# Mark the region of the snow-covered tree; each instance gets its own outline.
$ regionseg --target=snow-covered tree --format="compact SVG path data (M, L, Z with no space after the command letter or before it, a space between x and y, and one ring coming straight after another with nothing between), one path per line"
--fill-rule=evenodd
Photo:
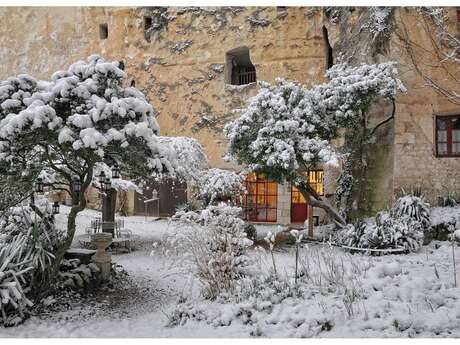
M326 76L330 79L327 83L314 86L309 89L295 82L279 79L272 85L261 81L261 91L249 100L247 106L240 117L227 125L224 130L229 142L229 156L252 171L265 173L267 177L278 182L287 180L297 187L312 206L324 208L339 224L345 224L344 220L333 207L319 197L309 185L304 172L322 165L337 165L339 157L337 151L331 144L331 140L338 137L340 129L353 127L361 118L362 113L366 112L375 98L393 99L398 89L405 90L400 81L395 78L396 70L393 62L374 65L365 64L355 67L344 64L337 65L328 70Z
M233 171L215 168L203 172L199 181L198 196L204 200L208 204L217 202L230 200L236 197L244 191L244 176Z
M85 61L80 61L70 66L68 70L55 72L50 81L38 81L27 75L12 77L0 82L0 163L3 173L9 176L16 175L32 184L39 175L44 177L45 186L52 190L65 191L71 197L73 204L68 218L66 239L55 254L57 267L65 251L70 245L74 236L76 215L86 207L85 191L92 185L97 166L103 164L111 165L116 162L125 176L132 177L149 177L156 173L172 172L175 166L173 154L164 146L159 143L159 127L155 119L155 110L146 100L143 94L133 87L123 87L122 82L126 75L117 62L108 62L96 55L92 55ZM81 184L81 193L74 191L75 180Z
M177 163L176 174L177 178L184 180L194 185L198 184L202 177L204 170L208 169L208 159L204 150L200 143L196 139L187 137L169 137L161 136L159 138L159 142L165 145L173 152L178 164Z

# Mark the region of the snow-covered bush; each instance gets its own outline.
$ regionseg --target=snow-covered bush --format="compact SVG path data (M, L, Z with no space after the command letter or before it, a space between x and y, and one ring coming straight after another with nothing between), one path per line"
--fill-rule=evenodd
M189 264L182 267L189 273L191 268L196 277L204 286L203 294L208 298L214 298L222 292L231 293L235 286L235 282L245 275L245 270L249 262L244 250L253 243L246 236L244 229L244 222L240 217L241 209L222 203L216 206L209 206L200 212L179 212L172 218L176 225L176 232L166 240L168 252L175 255L180 261L184 260Z
M353 225L350 224L343 228L336 236L336 241L343 245L356 248L379 249L399 249L403 248L409 251L415 251L419 249L423 242L424 236L431 228L430 212L427 203L425 203L422 197L411 195L406 195L397 200L389 212L383 211L367 221L360 221Z
M198 196L204 200L208 204L217 202L230 200L242 193L244 189L244 176L233 171L215 168L204 171L203 172L199 185Z
M26 294L29 290L28 285L30 278L30 272L34 270L31 256L31 252L27 248L27 236L23 234L19 234L12 237L9 242L0 242L0 310L1 314L0 323L6 326L14 325L22 321L25 316L26 309L34 304L27 298Z
M429 206L423 199L423 197L420 197L411 195L407 195L400 198L396 201L392 208L390 212L393 218L407 218L411 219L416 222L420 223L422 229L427 230L430 228L431 224Z
M0 293L2 308L2 319L5 324L15 324L24 318L26 309L31 305L29 298L38 295L41 291L42 287L49 283L49 276L55 257L53 253L64 237L63 233L55 228L53 224L47 200L43 199L38 204L36 209L39 213L34 212L29 206L11 208L0 216Z
M450 191L445 194L437 197L437 206L444 207L453 207L459 205L460 205L460 193L458 192L454 192Z
M349 225L340 231L337 237L337 242L343 245L355 248L376 249L405 249L409 251L415 251L419 249L423 243L424 231L422 223L408 217L394 217L386 212L380 212L374 219L367 222L359 222L355 225Z

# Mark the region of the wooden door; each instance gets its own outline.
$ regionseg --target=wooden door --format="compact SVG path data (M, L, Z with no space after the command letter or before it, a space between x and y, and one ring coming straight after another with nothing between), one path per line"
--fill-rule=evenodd
M142 194L135 192L134 204L135 214L138 215L156 216L165 217L170 216L174 214L177 206L186 202L187 200L187 187L186 183L171 179L167 179L160 182L152 181L148 183L144 186ZM153 189L158 192L159 200L147 203L147 208L144 201L152 198Z
M304 197L303 196L296 187L292 187L291 190L291 222L294 223L303 223L308 217L308 205Z

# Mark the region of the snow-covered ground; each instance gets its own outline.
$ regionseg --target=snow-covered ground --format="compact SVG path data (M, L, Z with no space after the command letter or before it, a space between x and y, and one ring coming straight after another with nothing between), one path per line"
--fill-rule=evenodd
M204 301L199 295L199 286L191 278L180 273L180 267L162 252L161 248L151 251L150 242L160 240L170 227L166 220L145 223L143 217L128 217L125 225L149 244L145 248L126 254L113 254L113 261L123 266L130 276L139 285L139 290L126 290L127 301L120 303L108 297L96 303L75 307L78 311L58 312L48 318L32 317L23 324L13 328L0 328L0 336L7 337L243 337L254 336L277 337L435 337L460 337L460 287L454 287L452 248L450 242L435 242L413 254L380 256L351 255L338 248L323 244L310 244L300 250L302 275L296 289L294 282L294 249L290 247L281 248L274 255L281 284L267 282L260 286L257 294L227 303L220 301ZM265 276L272 268L269 253L252 249L250 255L254 260L254 269ZM92 217L100 215L93 211L85 211L77 218L78 234L83 235ZM460 265L460 248L457 247L457 269ZM177 321L178 326L167 326L171 318ZM263 226L264 233L271 227Z

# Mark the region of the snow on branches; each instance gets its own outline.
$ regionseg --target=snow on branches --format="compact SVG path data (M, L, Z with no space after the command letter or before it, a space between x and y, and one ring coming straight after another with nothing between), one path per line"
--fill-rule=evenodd
M176 173L177 177L185 180L193 184L197 184L203 175L202 171L208 168L208 160L203 148L199 142L196 139L187 137L167 137L161 136L158 141L169 148L173 152L177 162Z
M208 205L216 201L222 201L225 199L230 199L241 193L244 189L244 176L235 172L223 169L213 168L205 171L201 178L199 192L198 190L199 196L205 200Z
M202 211L177 212L173 218L176 225L174 232L169 237L166 242L169 254L176 257L180 262L180 266L188 272L192 272L199 280L203 284L205 297L214 298L223 293L230 293L236 286L236 282L245 275L249 264L249 259L245 251L253 242L246 237L244 229L244 221L240 218L241 212L240 208L229 206L221 202L218 206L211 205Z
M2 109L0 119L0 161L14 162L20 158L19 152L34 153L38 162L43 168L48 167L58 173L60 178L68 179L69 175L84 175L85 167L99 161L103 161L106 154L119 155L119 164L124 164L125 170L132 172L141 166L144 172L173 171L169 150L158 143L159 127L154 117L155 112L142 93L132 87L124 88L120 84L127 74L118 67L118 62L108 62L96 55L92 55L85 61L80 61L70 66L68 70L54 73L51 82L37 82L32 77L24 75L10 78L0 83L0 100Z
M225 134L230 141L229 155L240 163L248 165L251 170L265 172L272 178L280 180L284 177L291 178L296 175L299 170L303 171L321 164L336 164L338 156L329 141L337 137L339 128L350 126L361 113L367 111L373 99L379 96L388 99L393 99L398 90L405 91L401 82L395 77L397 73L393 62L374 65L363 65L352 67L346 64L337 65L328 70L327 75L330 82L307 89L300 84L278 78L273 86L262 81L260 93L250 99L240 118L228 124L225 128Z
M96 174L103 170L107 173L109 166L117 165L125 177L136 179L146 179L158 174L174 173L176 166L175 153L159 141L159 127L155 117L156 111L147 101L142 93L133 87L123 87L122 83L127 74L120 68L119 62L108 62L97 55L92 55L85 61L79 61L71 65L67 70L54 73L50 81L38 81L27 75L12 77L0 82L0 176L21 176L20 183L28 182L30 187L37 177L41 176L45 186L52 190L64 191L70 195L73 206L69 215L67 227L67 236L62 248L57 249L61 256L71 244L75 230L75 216L86 207L85 191L94 183L97 187ZM113 181L118 190L136 189L133 183L125 180ZM74 186L79 186L79 191L74 190Z

